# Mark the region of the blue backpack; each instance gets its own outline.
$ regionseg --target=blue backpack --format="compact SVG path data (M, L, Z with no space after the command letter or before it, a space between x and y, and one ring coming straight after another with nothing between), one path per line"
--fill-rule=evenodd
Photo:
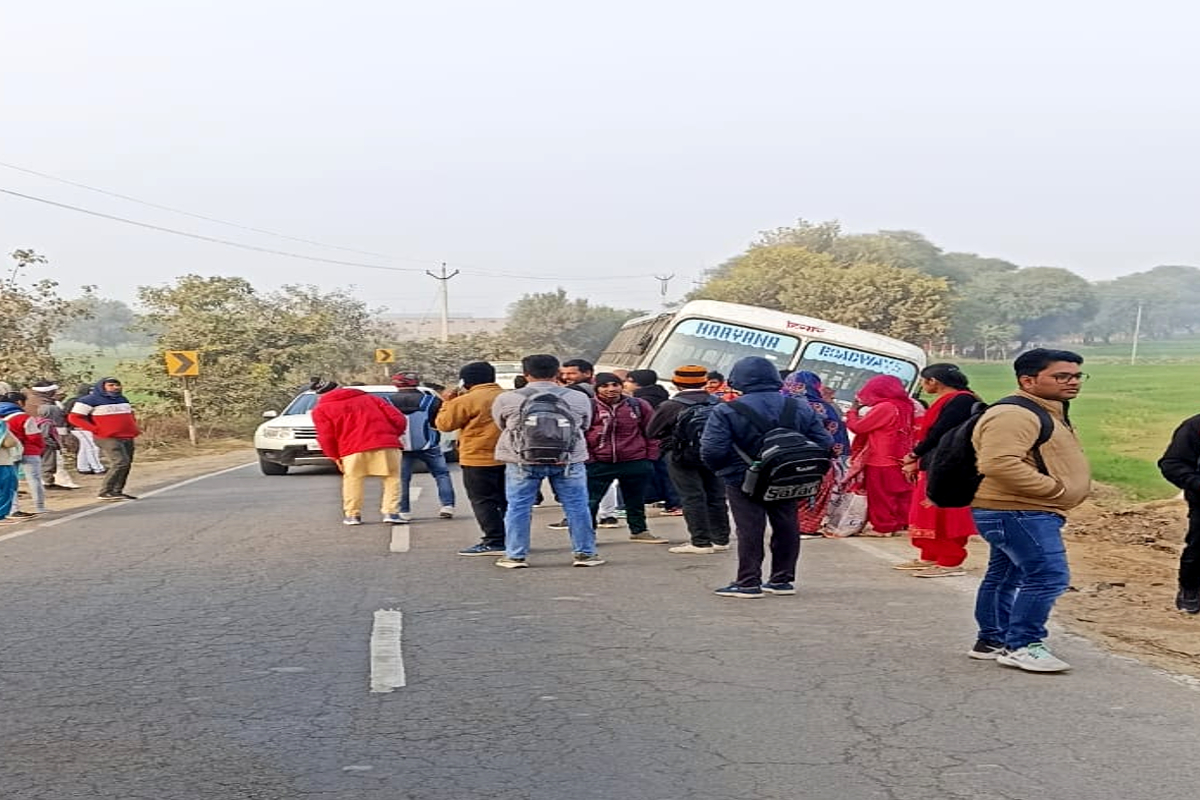
M436 449L440 443L440 432L431 426L429 411L436 398L433 394L422 393L422 397L417 409L406 414L408 426L401 440L402 448L407 451L420 451Z

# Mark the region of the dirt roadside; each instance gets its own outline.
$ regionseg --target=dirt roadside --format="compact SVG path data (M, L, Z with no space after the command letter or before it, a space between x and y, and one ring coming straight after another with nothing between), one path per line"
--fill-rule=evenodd
M1057 603L1056 619L1068 629L1087 636L1116 653L1130 656L1171 671L1200 677L1200 615L1186 615L1174 610L1178 564L1186 527L1187 505L1181 499L1122 506L1085 505L1072 514L1065 533L1072 574L1071 590Z
M1113 652L1133 657L1166 670L1200 677L1200 617L1181 614L1174 609L1177 566L1186 524L1186 504L1180 499L1134 505L1123 504L1101 488L1096 499L1073 512L1065 533L1072 574L1071 588L1057 604L1054 619L1072 632L1087 636ZM133 495L203 474L256 461L253 448L237 440L209 443L198 454L180 450L154 453L155 460L135 461L128 488ZM76 476L82 489L50 492L46 500L51 512L37 519L50 519L97 503L100 476ZM971 575L981 576L986 565L987 546L974 538L966 566Z

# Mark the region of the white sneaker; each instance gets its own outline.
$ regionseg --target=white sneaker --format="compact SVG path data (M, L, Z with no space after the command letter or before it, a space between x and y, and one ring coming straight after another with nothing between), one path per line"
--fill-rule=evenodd
M411 512L399 512L397 516L398 516L402 524L406 524L411 522L413 516Z
M727 544L722 545L720 544L714 544L713 547L714 552L725 552L731 550L731 545Z
M667 552L681 554L711 554L716 552L715 546L697 546L690 543L686 543L678 546L669 547Z
M443 506L439 511L439 517L443 519L449 519L453 518L455 510L453 506Z
M1042 642L1034 642L1026 646L1012 651L1004 651L996 657L997 663L1031 672L1051 673L1067 671L1072 667L1066 662L1054 656Z

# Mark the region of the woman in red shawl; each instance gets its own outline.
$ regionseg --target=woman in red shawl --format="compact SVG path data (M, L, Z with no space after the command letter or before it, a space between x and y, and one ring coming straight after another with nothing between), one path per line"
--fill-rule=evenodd
M910 502L913 488L902 471L903 458L909 454L913 445L914 404L900 380L893 376L881 375L870 379L859 392L846 416L846 425L855 437L852 444L851 473L860 472L867 499L867 516L874 535L890 536L907 528ZM865 415L859 412L864 405L870 408Z
M970 508L940 508L931 503L926 496L928 458L942 436L969 418L979 398L969 390L967 377L954 364L932 364L920 372L922 391L936 398L926 413L917 423L917 443L905 460L904 471L915 484L909 516L909 532L912 543L921 552L918 558L895 565L895 569L914 570L915 576L927 578L963 575L962 565L967 556L966 542L976 531Z

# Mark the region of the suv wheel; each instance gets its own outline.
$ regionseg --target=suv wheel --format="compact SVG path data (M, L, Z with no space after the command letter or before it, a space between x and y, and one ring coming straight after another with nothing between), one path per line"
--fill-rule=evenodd
M277 463L266 459L260 456L259 462L261 471L264 475L273 476L279 476L286 475L289 469L287 465Z

